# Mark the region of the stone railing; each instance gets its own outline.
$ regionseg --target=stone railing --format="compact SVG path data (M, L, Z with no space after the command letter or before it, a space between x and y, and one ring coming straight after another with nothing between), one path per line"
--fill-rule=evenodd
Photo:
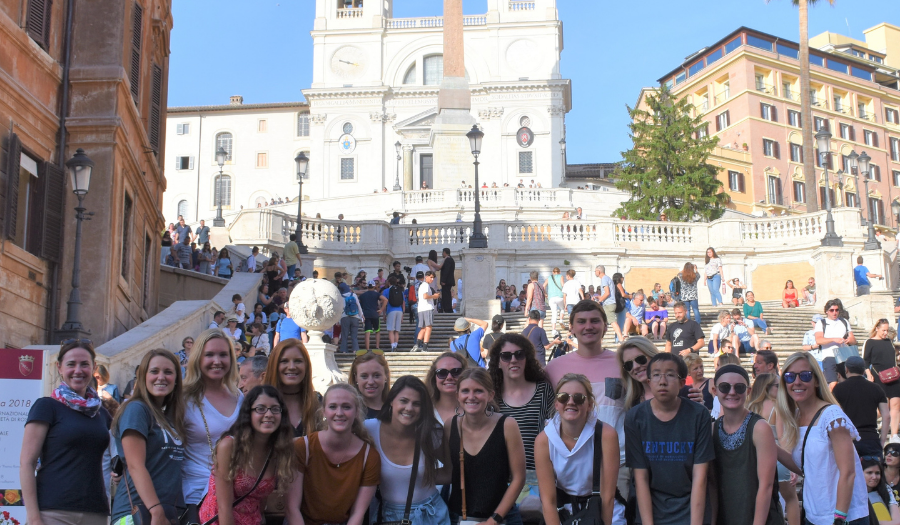
M628 243L645 243L657 246L661 243L670 244L691 244L695 241L694 232L695 226L688 223L619 221L614 225L615 241L618 246ZM696 228L706 231L708 225L701 225Z
M559 221L555 222L516 224L506 226L506 240L510 245L523 244L532 245L545 242L564 243L576 242L597 243L601 241L597 224L589 221Z
M399 18L387 19L385 22L387 29L435 28L439 28L443 27L443 17L418 17L416 18ZM476 26L487 25L487 15L468 15L463 17L463 26Z
M536 2L534 1L530 1L510 0L508 4L508 11L517 11L534 10Z
M454 190L430 190L408 191L403 192L403 202L406 209L413 209L424 206L430 207L437 202L445 206L473 205L477 192L482 206L540 206L551 203L561 207L560 214L568 207L574 207L573 200L573 190L568 188L521 189L509 187L502 188L461 188Z
M337 8L337 18L341 19L346 18L359 18L363 16L363 8Z
M809 238L811 236L820 237L824 235L825 229L825 214L821 214L754 219L741 221L741 240L758 241L764 240Z

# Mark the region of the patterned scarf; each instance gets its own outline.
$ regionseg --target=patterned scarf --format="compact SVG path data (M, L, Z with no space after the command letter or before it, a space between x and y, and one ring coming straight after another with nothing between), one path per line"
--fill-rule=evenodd
M98 412L102 404L100 399L96 391L89 387L86 391L86 397L82 397L63 382L52 392L51 397L61 402L70 408L93 418Z

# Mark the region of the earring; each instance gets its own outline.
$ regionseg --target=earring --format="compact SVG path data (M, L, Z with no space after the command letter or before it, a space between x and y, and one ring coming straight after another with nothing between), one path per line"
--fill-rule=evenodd
M460 405L457 405L455 409L455 415L459 417L461 417L465 414L463 413L461 413L461 409Z
M485 414L487 417L491 417L494 413L494 406L489 404L485 412Z

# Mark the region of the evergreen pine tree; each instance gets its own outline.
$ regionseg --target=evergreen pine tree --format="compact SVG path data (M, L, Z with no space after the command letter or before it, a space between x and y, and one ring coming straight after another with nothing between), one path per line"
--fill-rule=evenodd
M631 193L631 198L620 206L614 216L630 219L657 220L660 213L665 212L669 221L710 221L721 217L729 196L721 192L722 184L716 177L718 169L706 161L719 140L714 137L699 138L699 132L706 124L700 116L691 117L692 106L685 98L676 101L668 87L664 85L654 93L647 96L647 110L628 107L631 121L629 125L633 148L622 153L623 158L614 175L617 188Z

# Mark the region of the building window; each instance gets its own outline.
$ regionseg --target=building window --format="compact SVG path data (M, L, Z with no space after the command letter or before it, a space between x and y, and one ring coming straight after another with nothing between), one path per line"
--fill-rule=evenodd
M440 85L443 78L443 55L433 55L425 57L423 62L424 70L424 85Z
M857 175L857 167L849 168L849 157L846 155L842 155L842 170L846 173L852 175Z
M845 192L844 195L846 206L851 207L858 207L859 200L858 199L858 194L854 193Z
M887 123L896 124L900 124L900 113L895 109L889 108L885 108L885 119Z
M853 139L853 128L847 124L841 123L839 126L840 137L845 140L852 141Z
M883 202L881 199L869 197L868 202L870 211L872 219L875 224L884 225L884 211Z
M800 112L792 110L788 110L789 125L794 127L801 128L802 124L801 116Z
M806 203L805 190L805 183L798 181L793 181L793 201L800 203Z
M708 137L708 123L698 127L697 132L697 139L704 139Z
M716 122L717 132L722 130L726 128L730 125L730 120L729 111L726 110L725 112L719 114L716 118Z
M129 268L130 246L132 241L131 237L133 206L133 202L131 197L126 190L124 198L123 213L123 228L121 246L121 275L124 279L129 280Z
M843 99L840 95L834 94L833 99L834 111L839 112L843 112Z
M341 158L340 173L340 180L353 180L355 177L355 165L354 158Z
M768 139L763 139L763 152L765 156L776 158L779 158L779 150L778 143L772 140Z
M818 91L815 89L810 89L809 92L810 103L813 105L817 105L819 104L818 99Z
M896 170L892 170L892 175L893 185L897 187L900 187L900 171Z
M822 129L829 130L828 120L824 118L818 117L814 117L814 131L818 131Z
M864 130L864 141L866 145L870 146L874 146L875 138L875 133L869 130Z
M177 217L183 217L187 218L189 213L188 202L187 200L180 200L177 205Z
M865 103L858 103L858 116L863 119L867 119L867 104Z
M755 77L755 86L757 91L763 91L765 88L765 79L764 75L760 74L756 74Z
M256 160L256 168L268 168L268 154L265 152L258 152Z
M796 144L790 143L790 159L792 162L803 163L803 153L802 146Z
M259 120L258 121L258 132L261 133L267 133L267 120L265 119L261 119Z
M890 140L890 152L891 160L896 162L900 162L900 139L891 137Z
M770 204L778 205L782 205L782 197L781 182L779 178L774 176L768 176L768 195Z
M49 46L49 38L52 7L52 0L28 0L27 4L26 19L26 29L29 36L44 49L47 50Z
M782 87L783 96L788 99L793 100L792 86L791 82L783 82Z
M233 149L233 138L232 133L224 132L220 133L216 136L216 152L220 148L224 149L226 153L226 162L232 161L233 157L232 155Z
M301 137L305 137L309 136L310 132L310 122L308 113L299 113L297 119L297 136Z
M354 128L352 124L353 123L347 122L343 124L342 129L343 133L346 134L352 134L354 129Z
M416 83L417 69L416 65L414 62L410 67L406 73L404 77L403 84L407 85Z
M819 197L822 207L824 208L830 203L831 207L836 207L835 193L833 189L828 189L827 194L828 201L826 201L826 188L823 186L819 186Z
M729 186L730 191L745 193L744 178L744 174L740 172L728 170L728 174Z
M192 170L194 167L194 157L190 156L177 156L176 161L175 170Z
M217 177L215 182L214 189L215 193L214 200L214 206L218 206L220 197L221 197L221 205L224 207L231 207L231 177L228 175L222 175Z
M761 117L766 120L777 122L777 115L775 106L769 105L770 104L761 103Z
M179 135L186 135L190 134L190 123L182 123L176 125L176 134Z
M143 15L143 8L136 1L133 5L132 20L131 53L129 77L131 92L136 104L138 101L140 86L141 58ZM48 5L50 0L47 0Z
M533 158L533 152L529 151L520 151L518 155L519 159L519 174L530 174L534 173Z

